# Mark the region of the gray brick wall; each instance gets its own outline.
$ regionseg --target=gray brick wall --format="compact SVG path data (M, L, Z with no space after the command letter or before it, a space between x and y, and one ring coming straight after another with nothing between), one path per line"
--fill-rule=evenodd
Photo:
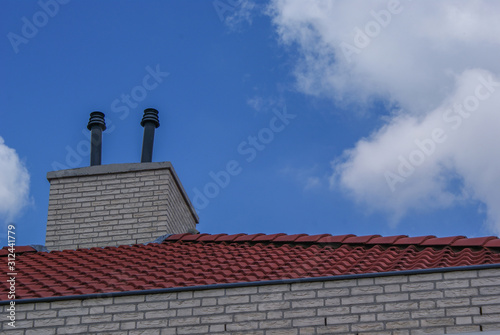
M500 269L485 269L436 273L389 276L369 278L225 288L205 290L188 290L154 294L20 304L16 305L17 328L11 329L5 320L2 324L2 334L131 334L153 335L210 334L270 335L332 334L353 335L408 335L461 333L500 330ZM2 315L7 316L5 304L2 308Z
M50 182L50 189L46 239L46 248L53 250L58 250L123 245L149 242L164 234L185 233L195 229L198 218L170 162L156 163L121 164L94 166L79 169L65 170L48 173L47 177Z

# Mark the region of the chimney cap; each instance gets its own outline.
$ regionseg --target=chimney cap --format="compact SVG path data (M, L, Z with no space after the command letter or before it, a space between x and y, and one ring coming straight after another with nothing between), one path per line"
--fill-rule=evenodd
M151 122L154 123L154 124L157 129L160 125L158 115L159 112L155 109L151 108L148 108L144 110L144 115L140 125L144 127L147 122Z
M105 118L105 114L101 112L97 111L91 112L89 122L87 126L88 130L91 130L94 125L100 126L103 131L106 130Z

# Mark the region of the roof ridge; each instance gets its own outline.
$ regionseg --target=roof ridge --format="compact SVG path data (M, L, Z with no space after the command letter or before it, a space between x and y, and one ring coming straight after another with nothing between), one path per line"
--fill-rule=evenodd
M359 236L351 234L343 235L319 234L315 235L301 234L289 234L284 233L268 234L261 233L253 234L240 233L236 234L227 234L223 233L215 234L210 234L206 233L196 234L184 233L186 234L173 234L165 238L164 242L182 241L197 242L256 242L291 243L336 244L375 245L387 245L406 246L410 245L427 247L434 246L445 247L443 246L458 247L489 247L496 248L500 247L500 237L494 236L474 237L470 238L460 235L443 237L439 237L432 235L410 237L406 235L383 236L379 235L367 235Z

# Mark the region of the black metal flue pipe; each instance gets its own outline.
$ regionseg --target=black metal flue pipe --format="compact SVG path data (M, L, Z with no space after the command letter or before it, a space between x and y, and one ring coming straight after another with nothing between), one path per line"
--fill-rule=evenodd
M157 128L160 126L158 115L158 111L152 108L144 109L144 115L140 125L144 127L143 145L142 150L141 163L148 162L152 162L153 149L155 130Z
M91 141L90 166L101 165L102 149L102 131L106 130L105 117L104 113L96 111L90 114L90 118L87 127L91 132Z

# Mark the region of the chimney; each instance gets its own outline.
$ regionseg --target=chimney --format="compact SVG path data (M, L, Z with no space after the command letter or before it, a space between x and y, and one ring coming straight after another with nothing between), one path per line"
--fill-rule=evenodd
M97 165L101 165L102 141L102 131L106 130L105 117L104 113L96 111L91 113L89 121L87 127L91 132L91 144L90 165L93 166Z
M92 146L92 161L89 167L49 172L46 176L50 183L49 206L47 223L46 248L53 250L57 250L137 244L150 242L166 234L184 233L196 231L196 225L199 220L195 210L170 162L148 162L121 164L100 165L100 134L105 128L103 113L93 111L89 125L94 140L94 129L96 141ZM159 124L156 110L147 109L142 123L145 128L145 140L148 153L152 153L152 141L155 129ZM150 136L151 142L146 141L146 133Z
M143 143L141 161L143 163L148 162L152 162L153 147L155 130L157 128L160 126L158 115L158 110L151 108L147 108L149 109L144 110L144 115L140 125L144 127Z

